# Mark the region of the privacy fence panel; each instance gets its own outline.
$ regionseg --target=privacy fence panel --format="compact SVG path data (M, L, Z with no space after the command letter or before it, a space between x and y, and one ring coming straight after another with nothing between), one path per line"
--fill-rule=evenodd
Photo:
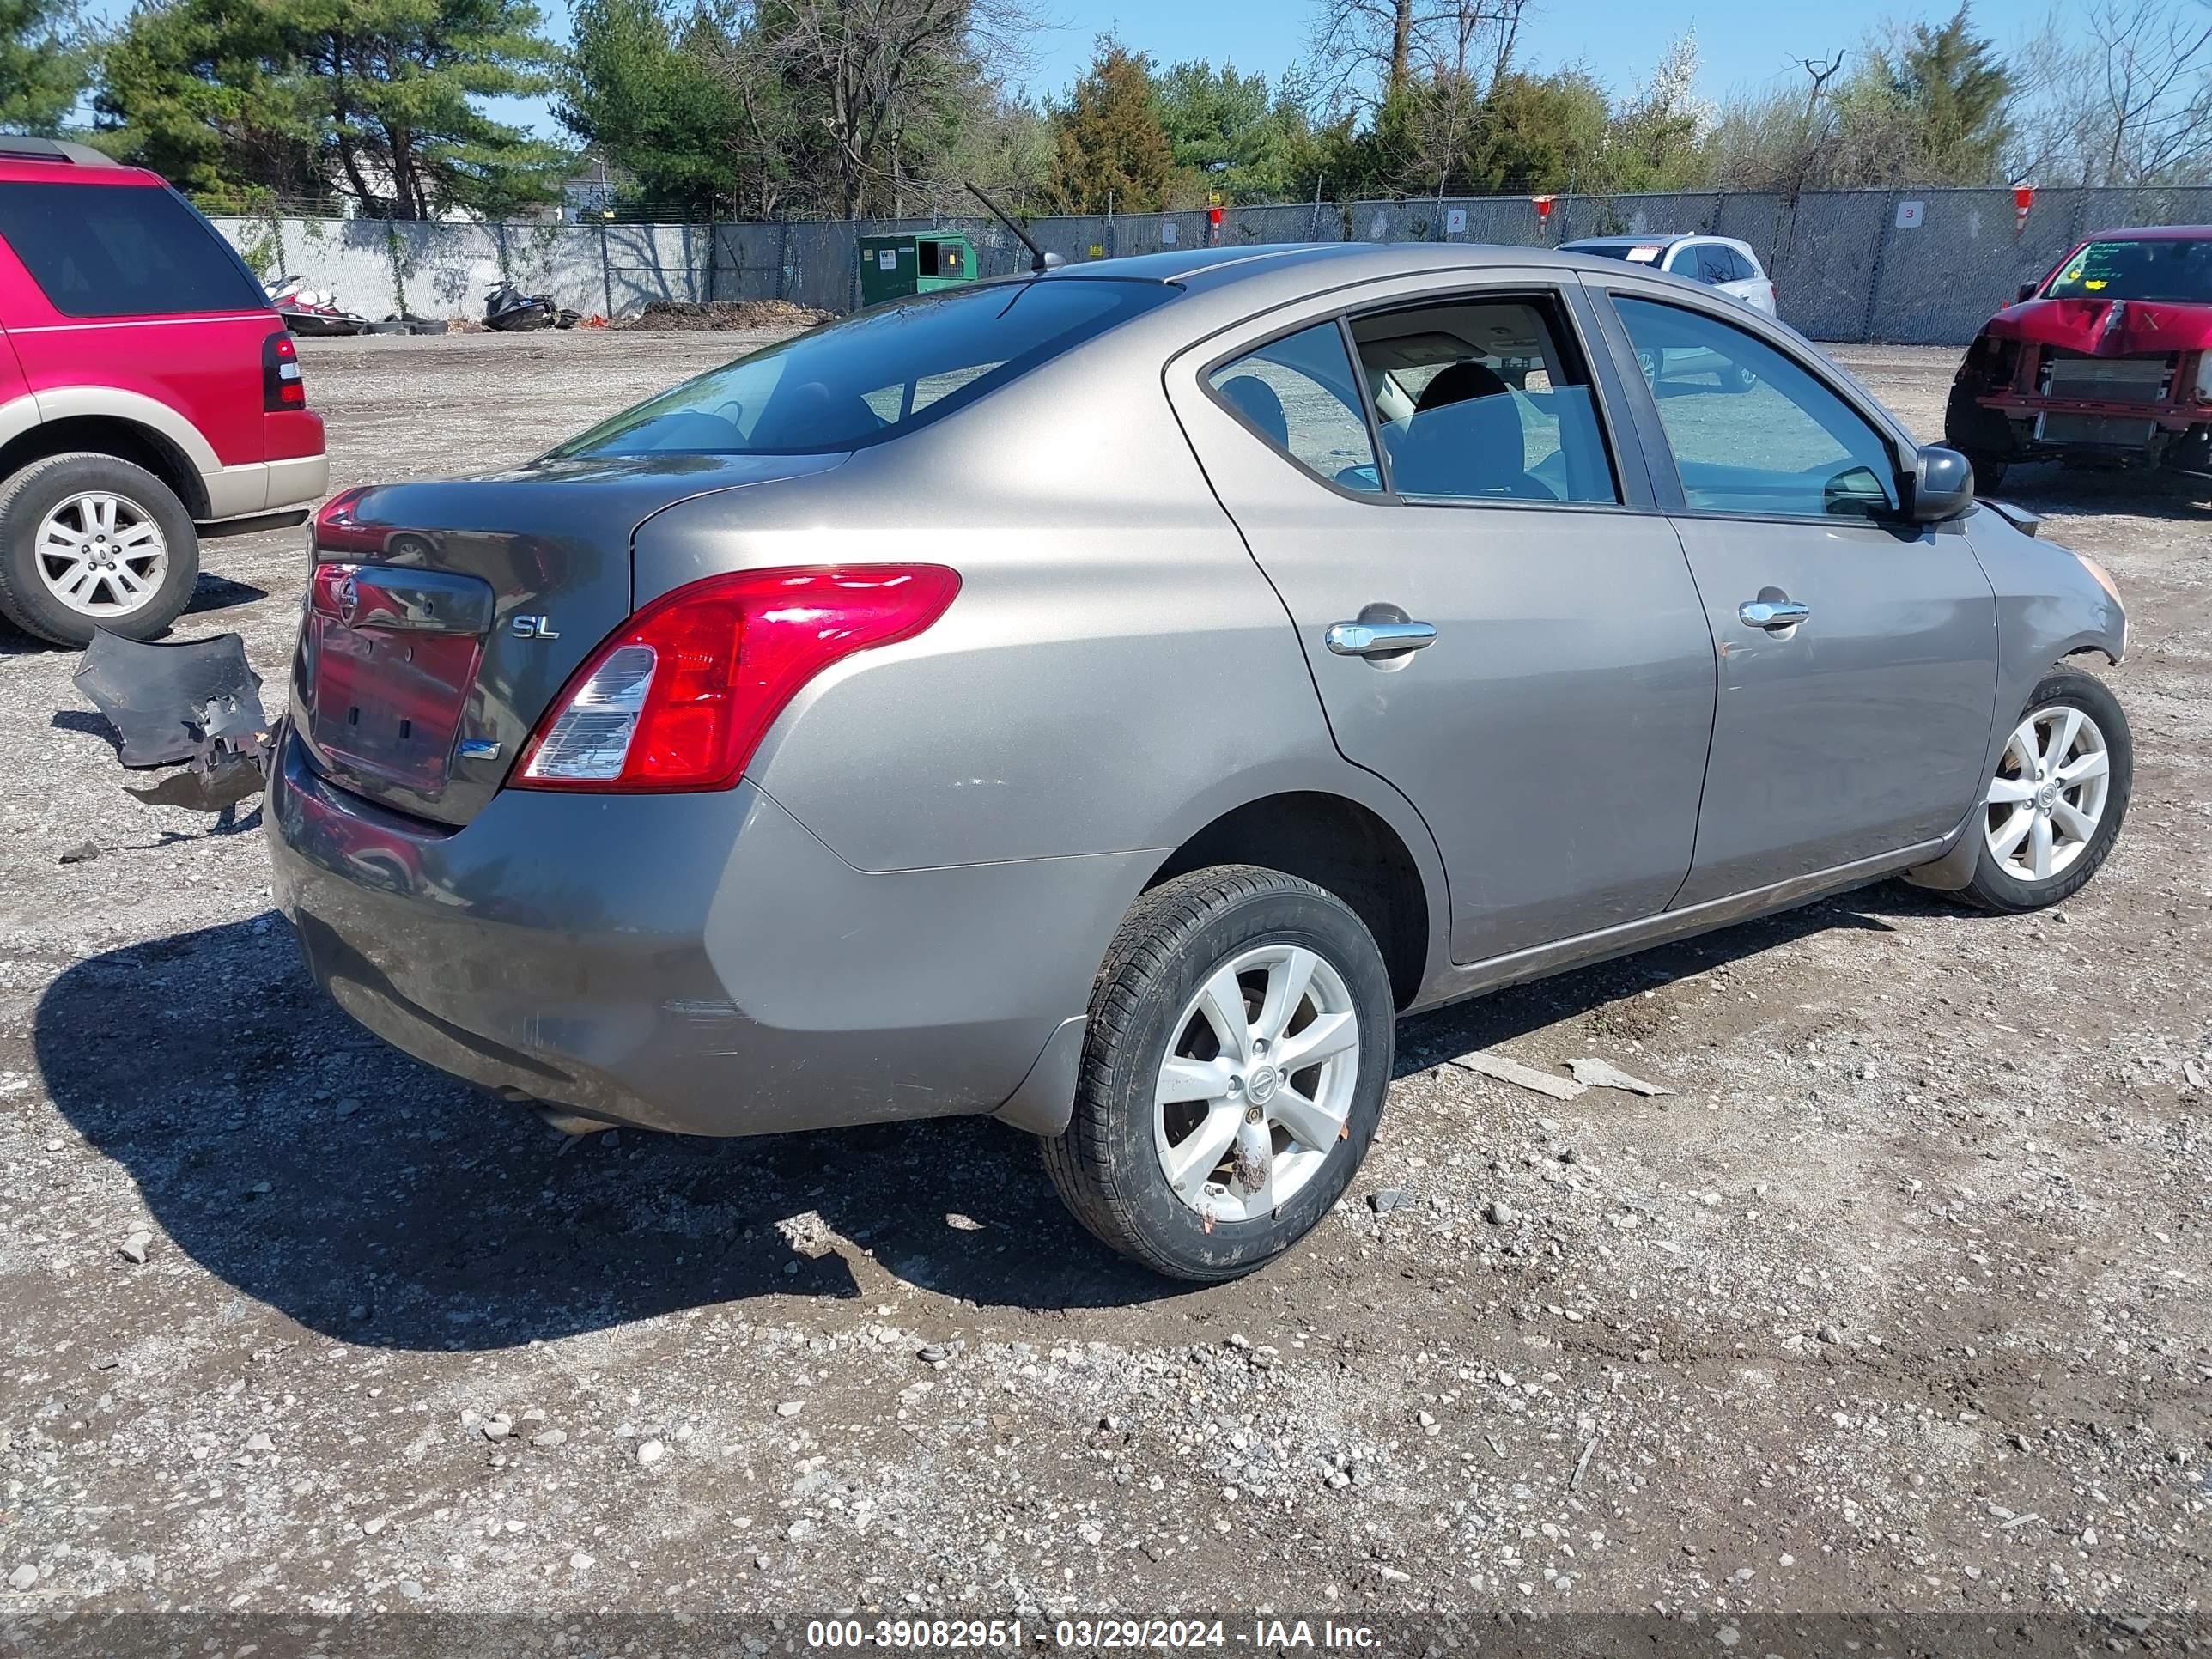
M1527 196L1329 202L1224 208L1218 226L1206 210L1135 215L1040 216L1024 223L1031 240L1073 265L1097 258L1310 241L1411 241L1531 246L1597 235L1711 233L1748 242L1774 276L1783 317L1815 339L1960 345L2023 283L2039 278L2081 236L2118 225L2212 222L2212 187L2134 191L2039 190L2022 225L2009 189L1778 193L1707 193L1558 197L1547 219ZM985 277L1028 270L1032 254L996 220L979 213L946 217L827 222L491 224L224 217L215 222L266 279L297 273L363 315L481 316L485 291L505 277L583 313L627 316L654 300L785 300L839 313L859 305L858 250L862 236L943 228L966 232Z

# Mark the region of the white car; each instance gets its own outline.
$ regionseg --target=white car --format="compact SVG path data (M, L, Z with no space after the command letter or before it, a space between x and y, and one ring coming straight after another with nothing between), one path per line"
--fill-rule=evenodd
M1776 288L1749 245L1735 239L1707 235L1685 234L1588 238L1562 244L1561 251L1616 258L1710 285L1771 316L1777 314Z
M1769 316L1777 316L1776 288L1751 248L1740 240L1707 235L1587 238L1562 244L1560 251L1614 258L1708 285ZM1646 378L1656 389L1662 379L1670 383L1715 377L1724 391L1749 392L1757 378L1740 365L1724 362L1710 353L1672 349L1639 349L1638 357Z

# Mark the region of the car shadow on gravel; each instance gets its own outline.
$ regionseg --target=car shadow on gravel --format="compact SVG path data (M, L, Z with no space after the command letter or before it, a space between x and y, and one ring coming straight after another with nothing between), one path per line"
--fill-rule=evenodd
M2105 471L2065 467L2056 463L2038 463L2010 468L2003 483L1990 495L2040 514L2062 514L2083 517L2124 516L2169 520L2184 525L2212 525L2212 482L2199 483L2121 471Z
M185 617L196 617L252 604L269 597L266 589L203 570L184 613Z
M1396 1076L1410 1076L1461 1054L1498 1045L1570 1020L1583 1019L1589 1033L1571 1052L1621 1061L1624 1041L1648 1042L1660 1033L1660 1021L1640 1003L1644 994L1821 933L1842 930L1893 932L1894 921L1955 911L1947 900L1900 883L1889 883L1518 986L1401 1021L1397 1033Z
M46 1090L79 1134L128 1170L167 1248L307 1328L356 1344L416 1350L492 1350L605 1328L690 1308L778 1297L846 1299L881 1293L854 1265L869 1259L893 1279L985 1309L1060 1310L1159 1302L1178 1289L1118 1260L1082 1232L1057 1202L1028 1137L986 1120L950 1120L728 1141L623 1133L564 1140L522 1109L491 1100L404 1057L346 1020L307 979L283 922L272 915L94 955L67 968L40 1001L33 1035ZM1883 888L1408 1020L1400 1034L1399 1073L1621 1003L1657 983L1836 927L1881 927L1933 901Z

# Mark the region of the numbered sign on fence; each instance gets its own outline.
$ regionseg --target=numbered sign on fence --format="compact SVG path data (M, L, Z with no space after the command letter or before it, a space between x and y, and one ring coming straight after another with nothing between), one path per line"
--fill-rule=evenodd
M1447 210L1446 220L1447 234L1456 235L1463 234L1467 232L1468 216L1465 209L1455 209Z
M1919 228L1923 222L1924 204L1922 201L1903 201L1897 205L1895 222L1898 228L1905 229Z

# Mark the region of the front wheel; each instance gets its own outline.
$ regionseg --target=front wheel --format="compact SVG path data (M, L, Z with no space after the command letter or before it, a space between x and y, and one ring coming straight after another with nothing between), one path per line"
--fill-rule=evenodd
M136 640L151 640L167 630L191 599L198 574L198 534L186 509L165 483L143 468L108 454L86 452L53 455L31 463L0 484L0 613L25 631L55 643L82 647L99 628Z
M1988 908L2014 913L2045 908L2068 899L2090 880L2110 852L2127 810L2132 783L2132 740L2124 709L2103 681L2080 671L2057 668L2039 684L2002 750L1977 822L1983 845L1966 896Z
M1377 1122L1394 1058L1395 1008L1388 972L1370 933L1346 904L1310 882L1252 866L1224 866L1176 878L1143 895L1117 932L1094 990L1077 1097L1068 1129L1045 1145L1045 1164L1060 1194L1087 1229L1115 1249L1169 1277L1211 1283L1244 1274L1285 1250L1328 1214L1360 1165Z

